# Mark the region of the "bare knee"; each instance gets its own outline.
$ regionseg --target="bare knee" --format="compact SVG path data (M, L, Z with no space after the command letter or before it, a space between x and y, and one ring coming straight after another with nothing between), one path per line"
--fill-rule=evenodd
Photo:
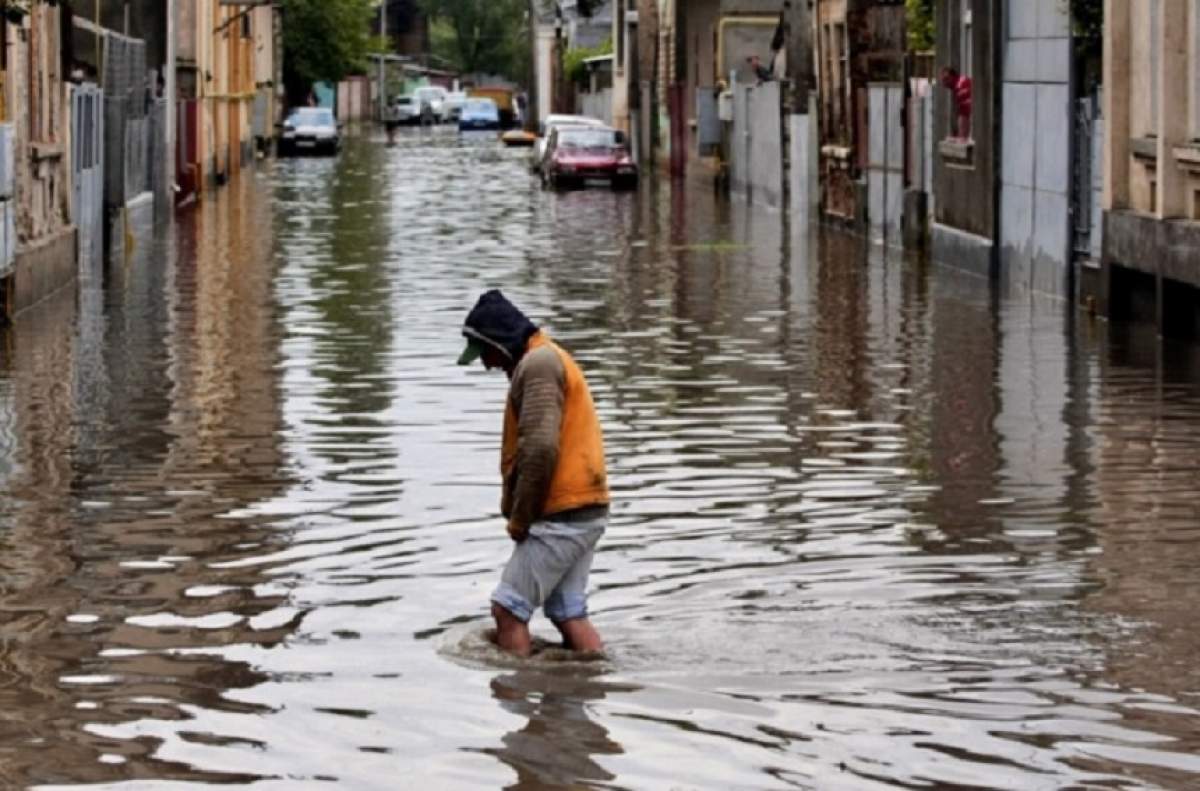
M558 621L553 621L564 639L564 646L574 651L591 652L603 652L603 641L587 617Z
M532 649L530 634L526 623L500 605L492 602L492 614L497 624L496 637L496 643L500 648L521 656L528 656Z

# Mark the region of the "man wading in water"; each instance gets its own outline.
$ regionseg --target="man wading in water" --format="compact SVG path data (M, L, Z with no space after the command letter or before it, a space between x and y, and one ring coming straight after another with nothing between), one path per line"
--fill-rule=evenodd
M586 381L576 362L500 293L493 289L482 295L467 317L463 330L468 345L457 362L466 366L480 358L487 369L503 368L510 381L503 427L501 462L503 485L501 511L508 521L507 532L516 544L490 601L497 628L496 643L503 649L525 657L532 651L528 622L539 605L562 634L565 646L576 651L601 652L603 643L588 618L586 588L595 545L607 526L609 497L601 429Z

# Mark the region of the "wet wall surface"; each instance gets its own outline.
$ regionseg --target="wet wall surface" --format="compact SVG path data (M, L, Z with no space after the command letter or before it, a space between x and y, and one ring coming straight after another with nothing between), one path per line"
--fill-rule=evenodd
M1194 628L1200 548L1200 354L1131 328L1094 322L1058 302L991 292L985 281L885 252L833 231L790 227L775 213L715 196L702 186L646 182L638 193L540 191L521 152L497 149L492 138L414 131L392 149L370 136L351 141L339 158L267 162L180 218L172 231L18 318L0 344L0 785L160 788L257 781L261 787L448 788L1184 788L1200 783L1200 641ZM455 366L465 313L484 288L500 287L581 361L602 416L615 501L592 573L591 613L609 648L607 662L580 662L556 651L526 662L505 658L487 644L488 597L511 545L499 514L498 448L505 378ZM538 615L534 633L552 639L554 628Z

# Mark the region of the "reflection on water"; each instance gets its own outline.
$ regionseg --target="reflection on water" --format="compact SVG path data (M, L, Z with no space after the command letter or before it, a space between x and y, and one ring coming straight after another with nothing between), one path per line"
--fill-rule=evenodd
M1135 329L1092 323L1040 298L990 294L985 282L869 248L852 236L788 226L769 211L658 183L633 194L541 192L518 153L441 131L414 130L394 149L371 137L350 141L341 157L267 163L180 219L170 234L38 307L0 337L0 786L258 781L279 789L331 780L353 788L421 788L857 788L921 786L1179 788L1200 783L1200 644L1189 616L1200 602L1191 578L1200 555L1200 367L1195 347L1159 345ZM611 649L606 663L500 661L477 641L488 623L486 599L507 553L495 479L504 378L454 366L464 310L489 286L499 286L574 352L588 372L605 427L616 504L594 568L593 616Z

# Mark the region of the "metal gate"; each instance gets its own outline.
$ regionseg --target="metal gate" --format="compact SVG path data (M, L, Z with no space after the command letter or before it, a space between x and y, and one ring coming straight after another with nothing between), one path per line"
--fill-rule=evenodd
M904 140L903 115L905 111L903 85L896 83L871 83L868 87L868 130L867 161L868 217L873 237L885 243L900 244L903 209L904 179Z
M103 259L104 186L104 164L103 151L104 129L104 92L95 84L82 84L71 87L72 178L74 221L78 233L77 258L80 278L85 278L98 272Z

